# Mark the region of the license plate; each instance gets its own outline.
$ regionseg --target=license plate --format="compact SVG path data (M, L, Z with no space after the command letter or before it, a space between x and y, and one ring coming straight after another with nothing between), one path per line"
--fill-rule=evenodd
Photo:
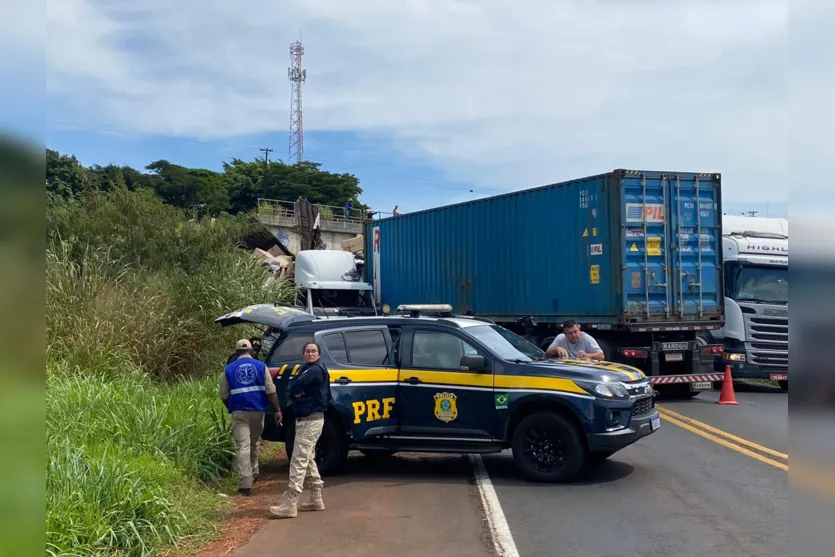
M689 342L666 342L662 344L662 351L689 350Z
M787 374L777 373L774 373L770 374L770 379L774 381L788 380L788 376Z
M665 353L664 356L665 356L665 360L669 362L676 361L683 361L684 357L682 353Z
M709 382L695 382L691 384L693 390L708 390L712 389L712 384Z
M652 431L655 431L659 429L661 425L660 417L656 416L651 418L651 427Z

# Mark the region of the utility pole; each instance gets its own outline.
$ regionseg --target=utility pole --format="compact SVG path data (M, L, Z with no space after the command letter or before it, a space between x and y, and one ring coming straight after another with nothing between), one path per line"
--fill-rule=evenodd
M274 150L270 148L261 148L260 151L264 153L264 174L262 178L262 195L265 195L266 178L267 174L269 161L268 156L269 158L269 153Z
M290 116L289 147L289 159L295 163L301 162L303 158L303 127L302 104L302 85L306 79L306 70L302 69L302 57L304 50L301 40L291 43L290 52L291 65L288 69L288 78L291 83Z

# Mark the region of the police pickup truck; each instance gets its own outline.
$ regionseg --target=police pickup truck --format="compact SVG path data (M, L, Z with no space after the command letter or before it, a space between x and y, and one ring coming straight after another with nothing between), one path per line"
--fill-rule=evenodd
M625 365L581 360L549 359L539 348L506 329L483 319L460 317L429 317L420 314L420 306L406 307L410 315L324 319L295 309L263 303L229 313L215 320L223 326L245 323L260 325L265 337L265 360L276 382L285 426L278 426L267 416L263 439L284 442L291 456L294 432L292 406L287 406L286 390L303 363L303 345L314 340L321 347L321 359L329 371L333 399L317 449L316 460L323 474L336 474L344 465L351 448L376 457L402 452L485 454L511 449L517 469L530 481L551 482L571 480L588 461L603 460L661 427L653 389L643 372Z

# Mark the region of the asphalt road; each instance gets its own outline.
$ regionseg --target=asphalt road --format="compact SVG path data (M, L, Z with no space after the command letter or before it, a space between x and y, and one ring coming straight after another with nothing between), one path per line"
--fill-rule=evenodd
M510 454L491 456L484 460L521 557L574 555L601 557L664 556L788 556L788 472L722 445L662 418L662 428L656 434L622 451L586 473L580 481L572 485L532 485L517 479ZM737 406L717 406L718 392L709 392L687 402L660 402L660 406L776 452L788 452L788 396L783 392L737 385ZM735 440L732 444L779 463L778 458ZM719 440L729 438L697 426ZM677 422L695 426L678 418Z
M718 392L704 393L690 401L660 401L663 414L661 430L585 472L578 482L567 485L532 484L518 478L509 452L482 458L512 538L521 557L554 556L590 557L679 556L767 557L788 555L788 423L788 396L779 390L737 384L738 406L717 406ZM326 479L325 497L327 512L302 514L294 521L269 520L249 542L233 554L239 557L285 555L289 547L298 554L423 556L431 552L447 555L480 557L494 555L492 537L484 515L478 486L468 459L452 455L399 455L391 459L371 459L353 453L347 474ZM283 471L275 487L275 499L287 481ZM824 498L815 503L829 509L831 500Z
M352 451L346 472L339 476L327 478L323 496L326 507L324 512L301 512L295 520L270 520L242 547L233 553L234 557L285 557L289 556L343 557L347 555L421 557L434 553L450 557L488 557L493 554L492 543L481 512L478 492L472 480L472 469L467 460L457 455L402 454L390 459L373 459ZM273 504L286 487L287 472L284 464L279 489L274 489ZM261 512L266 515L266 505Z

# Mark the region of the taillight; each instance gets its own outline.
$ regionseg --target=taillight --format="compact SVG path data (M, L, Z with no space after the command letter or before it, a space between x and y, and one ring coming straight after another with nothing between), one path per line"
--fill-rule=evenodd
M702 356L722 356L722 344L718 344L714 346L706 346L701 350Z
M723 354L723 345L715 345L706 347L701 349L701 355L712 355L714 356Z
M639 359L648 357L647 351L640 349L634 349L628 348L626 349L622 349L621 352L622 355L627 358L639 358Z

